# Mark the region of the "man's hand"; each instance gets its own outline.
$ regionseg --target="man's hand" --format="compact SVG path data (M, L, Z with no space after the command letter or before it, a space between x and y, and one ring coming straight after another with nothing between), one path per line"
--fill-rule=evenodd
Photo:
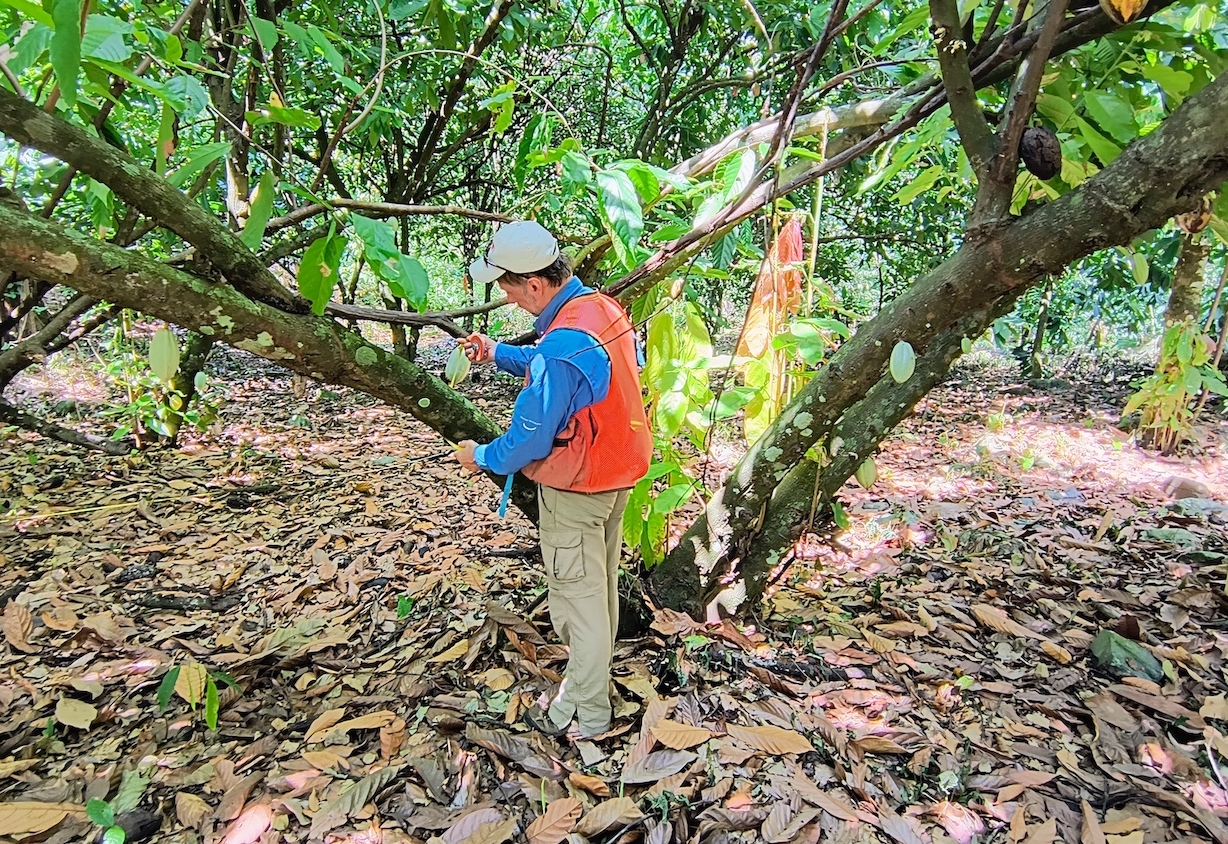
M458 448L453 454L454 459L468 472L475 472L479 470L476 464L474 454L477 444L471 440L464 440L458 443Z
M472 363L483 364L494 362L494 353L496 342L487 336L479 333L470 334L463 342L465 353Z

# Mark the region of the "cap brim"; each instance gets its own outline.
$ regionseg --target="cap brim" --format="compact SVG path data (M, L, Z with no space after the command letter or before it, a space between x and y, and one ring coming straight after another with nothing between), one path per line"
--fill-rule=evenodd
M471 279L476 283L487 284L495 281L504 274L504 270L489 264L481 257L469 265L469 274Z

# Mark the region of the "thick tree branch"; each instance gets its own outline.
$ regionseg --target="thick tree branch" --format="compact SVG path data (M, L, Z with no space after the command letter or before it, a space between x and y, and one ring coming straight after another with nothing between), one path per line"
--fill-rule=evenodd
M1216 130L1228 105L1228 76L1221 76L1183 103L1158 129L1131 144L1108 167L1073 191L979 240L969 240L951 257L862 326L816 374L735 467L727 483L660 568L663 576L702 560L701 570L718 571L750 534L784 475L817 443L825 440L847 410L884 378L887 360L897 342L907 340L920 355L959 318L1062 270L1073 261L1106 247L1121 244L1199 203L1204 195L1228 178L1228 136Z
M987 123L977 98L977 88L973 81L967 54L968 46L962 39L962 29L956 0L929 0L935 44L942 80L953 119L962 143L978 179L982 181L994 151L994 135Z
M156 173L145 168L124 153L62 120L47 114L33 104L4 89L0 89L0 131L22 144L56 157L105 184L126 202L162 223L196 248L198 253L219 269L237 288L255 299L289 311L307 310L305 301L297 299L276 280L259 258L215 218Z
M48 438L74 445L101 451L113 455L124 455L132 449L132 443L127 440L118 441L100 438L60 426L21 410L0 399L0 423L11 425L40 434Z

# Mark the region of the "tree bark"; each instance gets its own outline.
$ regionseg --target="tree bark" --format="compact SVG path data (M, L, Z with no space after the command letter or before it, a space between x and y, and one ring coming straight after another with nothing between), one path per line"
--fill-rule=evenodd
M467 438L486 443L501 434L501 429L466 398L423 369L367 341L329 319L308 314L291 314L247 297L226 284L206 281L155 261L143 255L93 240L60 224L0 208L0 267L77 289L89 296L132 308L253 353L313 379L350 386L404 410L453 442ZM512 501L532 519L536 516L535 489L526 481L517 484Z
M1201 324L1202 296L1205 278L1205 265L1211 251L1212 239L1201 234L1185 233L1173 274L1164 325L1166 329L1178 323L1189 321Z
M810 381L732 471L725 487L714 495L704 512L666 559L651 572L652 583L671 598L668 605L697 613L702 610L695 599L704 589L678 590L670 585L680 580L703 585L722 579L749 548L777 487L814 444L828 441L836 424L857 422L848 412L884 378L887 360L897 342L908 341L921 357L928 356L935 341L967 316L1064 269L1071 262L1107 246L1122 244L1193 206L1228 177L1228 138L1214 129L1228 105L1228 77L1221 77L1182 104L1157 130L1130 145L1112 164L1075 190L1022 218L1013 218L965 245L861 328ZM861 448L848 455L853 469L869 450Z
M177 442L177 437L182 425L183 417L196 395L196 375L202 371L215 342L213 338L195 331L189 331L182 352L178 369L170 382L171 388L178 393L182 400L180 412L170 417L168 427L170 431L169 443L173 445Z

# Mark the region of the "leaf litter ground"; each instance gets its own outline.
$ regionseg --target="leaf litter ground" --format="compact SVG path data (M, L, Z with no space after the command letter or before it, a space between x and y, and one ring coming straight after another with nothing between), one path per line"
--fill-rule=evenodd
M246 358L228 357L246 380L233 382L224 431L175 451L109 459L10 434L1 451L4 672L0 684L0 838L69 842L97 835L83 808L91 798L109 801L132 840L269 842L732 841L1127 843L1228 840L1224 591L1228 484L1223 423L1206 427L1192 456L1166 460L1135 449L1113 425L1123 380L1089 374L1079 384L1016 385L1002 369L965 367L885 444L874 488L845 487L848 529L805 538L754 620L708 627L664 610L620 640L615 660L617 716L612 733L589 743L550 739L525 729L518 715L554 687L567 657L548 624L532 525L517 515L497 519L493 484L460 476L430 431L361 396L312 388L310 400L296 399L286 378ZM1102 629L1139 643L1163 668L1153 679L1105 668L1090 651ZM493 407L505 408L511 385L481 385Z

